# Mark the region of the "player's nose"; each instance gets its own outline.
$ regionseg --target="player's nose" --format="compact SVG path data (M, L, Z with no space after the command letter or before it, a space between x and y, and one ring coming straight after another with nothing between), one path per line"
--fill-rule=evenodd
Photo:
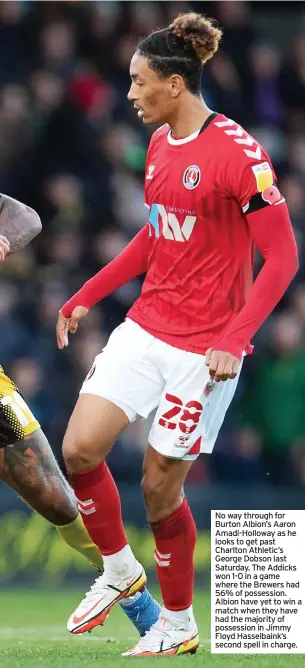
M136 102L137 98L136 92L134 88L133 84L131 84L129 91L127 95L127 97L128 101L132 102Z

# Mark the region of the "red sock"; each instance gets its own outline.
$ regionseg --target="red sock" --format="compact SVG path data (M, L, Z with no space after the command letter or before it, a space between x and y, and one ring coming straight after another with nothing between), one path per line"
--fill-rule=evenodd
M154 535L156 547L155 552L156 567L164 604L167 609L177 611L186 609L192 605L194 582L194 552L196 541L196 526L186 498L185 497L180 507L167 517L156 523L150 523Z
M109 555L119 552L127 543L127 539L122 520L120 499L117 487L106 463L102 462L98 467L90 471L78 474L69 474L69 481L79 502L79 509L82 515L83 521L92 540L98 547L102 555Z

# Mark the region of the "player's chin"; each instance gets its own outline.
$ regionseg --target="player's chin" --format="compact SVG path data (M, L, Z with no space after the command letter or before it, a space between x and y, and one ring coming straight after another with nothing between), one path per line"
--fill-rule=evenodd
M152 111L146 111L144 110L141 115L142 121L144 124L151 125L158 125L163 124L164 121L159 118L161 117Z
M152 119L152 115L148 113L143 112L142 116L141 116L143 124L154 124L154 120Z

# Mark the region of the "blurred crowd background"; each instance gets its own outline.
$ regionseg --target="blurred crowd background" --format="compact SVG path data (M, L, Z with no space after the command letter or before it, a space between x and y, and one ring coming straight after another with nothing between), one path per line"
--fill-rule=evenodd
M203 71L202 92L209 106L243 124L268 149L279 177L280 187L287 200L299 247L301 268L286 296L255 339L255 354L246 361L238 392L212 457L200 457L190 476L194 484L205 485L222 482L301 486L305 484L305 270L304 253L305 227L304 204L305 164L305 11L303 3L235 2L112 2L0 2L0 190L27 203L38 211L43 223L43 233L31 246L6 260L0 272L0 361L23 392L60 459L62 437L81 384L95 356L138 295L141 281L130 283L92 310L66 352L56 351L55 330L58 309L69 296L125 246L147 219L143 201L143 174L146 150L151 130L141 124L126 98L129 87L129 61L140 38L165 25L180 11L194 9L216 18L224 31L223 47ZM149 424L140 421L132 425L110 455L109 462L117 481L138 481Z

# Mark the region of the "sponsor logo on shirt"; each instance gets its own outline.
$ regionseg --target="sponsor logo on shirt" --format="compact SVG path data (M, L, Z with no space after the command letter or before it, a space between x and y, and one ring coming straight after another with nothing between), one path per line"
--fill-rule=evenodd
M252 166L252 170L254 174L258 191L261 192L273 185L273 177L272 170L268 162L264 162L257 165Z
M154 231L157 238L162 236L166 239L181 242L185 242L189 240L195 225L196 220L196 216L190 215L186 215L183 219L181 215L177 215L166 210L165 206L158 204L153 204L150 209L149 222ZM150 236L152 232L150 227Z
M185 171L183 177L183 182L184 186L188 189L193 189L197 187L200 181L201 175L200 168L196 165L190 165Z

